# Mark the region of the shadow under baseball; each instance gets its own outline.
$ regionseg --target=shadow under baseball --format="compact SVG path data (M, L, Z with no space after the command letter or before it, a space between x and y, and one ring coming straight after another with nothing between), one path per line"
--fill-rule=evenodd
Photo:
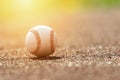
M48 56L46 57L41 57L43 58L36 57L32 57L29 59L36 60L55 60L62 59L64 57L56 56Z

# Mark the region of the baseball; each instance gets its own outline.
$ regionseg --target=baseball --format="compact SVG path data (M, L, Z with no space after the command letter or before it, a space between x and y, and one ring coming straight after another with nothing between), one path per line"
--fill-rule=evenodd
M57 43L56 39L56 35L55 31L51 28L47 26L41 25L42 26L37 26L32 28L27 34L26 39L26 46L28 51L38 57L45 57L50 55L54 53L56 48L56 41Z

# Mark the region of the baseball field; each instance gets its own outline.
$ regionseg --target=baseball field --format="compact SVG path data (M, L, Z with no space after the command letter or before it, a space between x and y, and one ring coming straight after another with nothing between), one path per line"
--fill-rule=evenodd
M12 15L12 14L6 17L5 17L7 14L3 15L1 12L2 17L1 15L0 24L0 80L120 80L120 8L116 7L118 8L106 9L102 8L89 10L77 11L75 13L71 12L59 13L59 12L54 15L48 16L48 14L45 18L36 14L38 16L31 16L32 14L29 15L25 14L19 17L18 17L21 13L18 15ZM56 31L57 35L57 46L56 50L54 54L47 57L41 58L39 58L29 53L26 48L25 43L25 38L27 33L31 27L42 24L50 26Z

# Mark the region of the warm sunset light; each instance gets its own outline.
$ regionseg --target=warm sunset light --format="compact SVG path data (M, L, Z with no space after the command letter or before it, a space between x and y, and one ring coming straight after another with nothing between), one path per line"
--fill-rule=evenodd
M76 1L72 0L68 1L60 0L59 1L53 0L23 0L3 0L1 1L0 2L0 24L1 22L2 26L0 26L1 27L4 29L3 34L8 34L5 32L13 32L10 34L13 34L17 32L18 33L22 35L19 31L16 31L20 29L24 31L22 32L26 32L23 30L26 30L30 28L31 26L41 24L47 24L45 25L49 24L56 25L54 24L61 25L61 23L59 23L59 24L55 22L56 20L54 19L62 19L61 15L66 15L67 13L74 12L75 8L76 10L77 5ZM12 27L9 29L7 28ZM7 25L8 24L10 25Z

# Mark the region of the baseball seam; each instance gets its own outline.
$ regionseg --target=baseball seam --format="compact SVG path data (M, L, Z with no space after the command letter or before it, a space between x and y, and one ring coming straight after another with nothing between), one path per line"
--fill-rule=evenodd
M30 33L31 31L34 35L36 39L37 43L36 44L37 46L35 50L33 51L32 52L32 53L36 53L40 50L41 44L41 39L39 33L35 30L31 30Z

